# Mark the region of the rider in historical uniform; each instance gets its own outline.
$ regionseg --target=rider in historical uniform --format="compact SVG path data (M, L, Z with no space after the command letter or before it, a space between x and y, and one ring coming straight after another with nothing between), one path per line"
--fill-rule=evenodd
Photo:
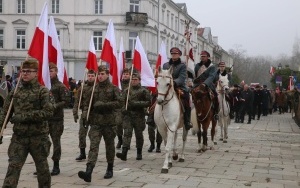
M92 100L92 105L89 117L87 117L87 114L89 106L89 102L84 101L83 106L83 111L81 116L84 125L89 124L91 127L89 132L90 144L90 149L88 155L88 161L86 165L86 171L79 171L78 176L82 179L87 182L91 182L91 178L92 172L96 164L98 156L99 150L99 145L102 137L103 137L105 144L107 168L104 178L108 179L113 177L113 169L115 153L115 144L114 140L116 135L115 108L116 109L120 108L120 93L119 89L110 82L109 77L109 70L104 66L99 66L97 78L98 82L95 87Z
M181 62L180 55L181 57L182 53L180 49L176 47L170 48L171 58L168 62L163 65L163 69L168 69L172 67L173 67L173 72L172 74L174 86L175 90L180 89L183 93L183 95L181 99L182 104L184 108L184 120L185 130L189 130L192 126L190 122L191 114L191 107L189 102L190 100L189 90L186 85L187 77L187 68L185 63Z
M145 110L150 104L150 94L148 90L141 86L140 81L141 79L139 73L134 73L132 76L132 80L131 87L126 89L122 93L122 105L124 105L122 110L124 115L123 120L123 127L124 131L123 140L122 152L115 155L123 161L127 161L127 156L128 148L130 144L132 137L133 129L135 134L136 140L137 155L136 160L142 160L142 150L144 142L143 132L145 129ZM126 110L127 95L128 97L128 105ZM128 89L130 89L129 92L129 97L128 94Z
M194 81L194 87L201 84L204 84L206 87L211 89L215 96L214 97L214 119L217 120L218 120L219 105L217 92L216 91L215 84L219 78L216 67L214 66L209 58L210 58L210 54L206 51L202 51L200 55L201 55L201 59L200 63L197 63L195 67L195 72L196 78Z
M90 99L90 95L94 84L95 78L95 71L93 70L89 70L87 74L87 80L86 84L84 84L83 88L81 87L79 87L77 94L75 97L75 99L73 109L73 114L75 123L77 123L78 118L79 120L78 112L78 108L81 92L82 88L83 89L81 99L80 109L82 109L82 103L83 105L84 101L88 101L88 103ZM85 152L86 144L86 138L88 131L89 127L85 125L83 125L83 123L82 119L80 119L79 135L79 141L80 155L75 159L78 161L82 161L80 160L86 159L86 150Z

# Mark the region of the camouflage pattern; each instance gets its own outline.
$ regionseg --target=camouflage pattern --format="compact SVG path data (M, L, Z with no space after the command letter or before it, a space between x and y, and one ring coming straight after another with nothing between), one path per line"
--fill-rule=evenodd
M86 137L88 132L88 128L84 128L83 124L82 119L80 119L79 128L79 134L78 132L79 138L79 148L86 148ZM82 105L84 102L88 104L90 99L90 97L92 90L94 82L89 82L83 86L82 96L81 101L81 103ZM73 113L74 119L76 115L78 120L78 107L80 98L81 88L80 86L77 93L76 97L75 95L75 100L73 108ZM83 109L81 104L80 110L81 109Z
M148 124L148 133L150 142L154 142L155 141L158 143L162 143L162 138L157 128L156 124L152 125L152 126ZM156 130L156 137L155 135L155 128ZM156 141L155 139L156 138Z
M107 163L114 163L115 151L115 144L114 139L116 136L116 126L112 126L108 125L107 126L91 125L90 132L89 130L90 145L90 149L88 155L88 160L87 165L91 165L93 167L95 166L98 156L99 150L99 146L102 136L103 138L105 143L106 153L106 157Z
M106 149L107 163L114 163L115 149L114 141L116 134L116 130L115 113L114 113L116 109L120 108L120 94L119 89L115 86L107 79L106 81L100 82L96 84L93 96L93 101L89 117L89 124L92 126L89 132L90 144L90 150L88 156L88 164L94 166L97 160L99 150L99 146L102 135L105 142ZM86 99L83 103L83 114L87 114L89 103Z
M0 126L2 126L5 117L8 111L9 105L13 97L13 105L12 112L14 116L18 115L22 118L13 125L13 133L8 151L9 164L3 187L17 187L21 170L29 153L30 153L35 162L39 187L51 187L51 178L47 159L51 143L48 136L49 130L47 121L53 114L53 106L50 102L49 94L49 90L39 84L36 78L28 82L21 83L14 96L13 96L14 90L11 91L5 100L3 108L0 117Z
M124 117L123 120L124 135L123 136L123 147L129 148L132 136L132 134L133 130L134 130L136 138L136 147L138 148L142 148L143 146L144 141L143 132L145 129L145 116L146 108L150 105L151 99L150 94L148 90L139 85L137 86L130 87L129 97L128 102L128 107L126 111L125 108L125 104L127 96L128 90L128 89L124 90L124 92L122 92L122 104L124 105L123 110Z
M55 161L59 161L61 157L61 144L60 139L61 141L61 136L63 133L64 127L64 123L63 119L64 117L64 107L67 100L66 96L68 91L64 84L63 83L59 81L57 77L51 79L51 89L50 91L54 99L54 105L55 109L54 110L54 114L49 120L49 131L53 145L53 151L52 160Z

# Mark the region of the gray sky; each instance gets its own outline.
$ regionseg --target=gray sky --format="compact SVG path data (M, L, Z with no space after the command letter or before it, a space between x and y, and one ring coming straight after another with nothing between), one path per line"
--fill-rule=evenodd
M189 15L199 22L201 27L211 27L213 36L218 36L219 45L220 45L226 50L234 48L237 44L242 46L242 49L246 50L248 56L264 55L262 56L270 55L275 58L282 54L291 55L293 46L295 42L296 37L300 38L300 0L172 0L176 3L186 3Z

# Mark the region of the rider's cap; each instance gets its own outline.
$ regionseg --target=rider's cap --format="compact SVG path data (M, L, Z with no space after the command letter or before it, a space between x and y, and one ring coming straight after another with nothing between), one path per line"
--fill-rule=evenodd
M201 51L200 56L205 56L210 57L210 54L206 51Z
M181 50L179 48L175 47L174 47L170 49L170 53L173 54L179 54L181 57L182 53Z
M219 62L218 66L221 67L225 67L225 62L221 61L222 62Z
M234 84L234 87L239 87L238 84Z

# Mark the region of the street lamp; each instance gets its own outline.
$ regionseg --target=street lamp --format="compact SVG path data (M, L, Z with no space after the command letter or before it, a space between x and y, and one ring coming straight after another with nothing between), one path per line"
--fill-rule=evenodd
M282 69L282 65L283 64L279 63L278 68L280 71Z

